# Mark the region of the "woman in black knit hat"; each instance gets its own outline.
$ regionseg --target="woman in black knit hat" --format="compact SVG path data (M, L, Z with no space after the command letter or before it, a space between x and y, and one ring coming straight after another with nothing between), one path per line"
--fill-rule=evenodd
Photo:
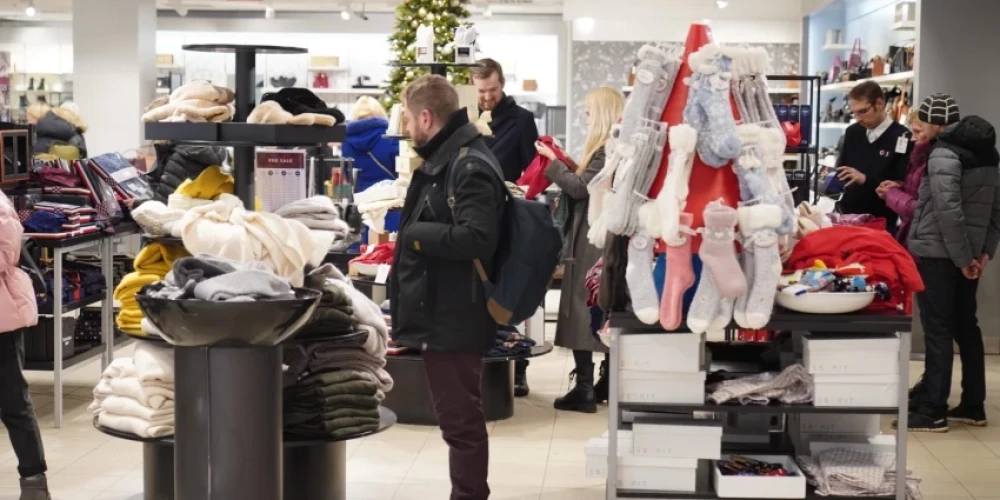
M922 134L933 142L925 178L921 181L914 217L909 229L908 248L916 259L926 290L917 295L926 346L925 371L922 379L911 392L911 409L908 426L910 431L947 432L949 420L984 427L987 422L984 406L986 394L983 337L977 321L977 292L979 279L989 261L994 257L1000 238L1000 158L996 148L996 135L992 125L978 116L961 117L956 101L947 94L935 94L926 98L919 107L918 114L923 126ZM962 395L959 406L948 410L947 403L951 388L954 341L959 346L962 369Z

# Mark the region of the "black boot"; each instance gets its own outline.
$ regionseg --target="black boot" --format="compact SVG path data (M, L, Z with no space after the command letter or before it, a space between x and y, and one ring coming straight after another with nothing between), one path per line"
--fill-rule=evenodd
M908 397L908 405L909 411L914 412L921 408L926 398L926 386L923 375L921 376L917 383L910 389Z
M29 102L26 94L21 94L21 95L19 99L19 103L21 108L26 108L29 106Z
M603 360L600 365L598 379L594 387L595 396L597 404L602 404L607 402L609 398L609 381L607 369L608 368L608 364L607 360Z
M39 475L20 479L20 487L21 491L20 500L52 500L47 485L46 476L43 474Z
M592 366L588 369L574 370L570 375L571 382L575 377L575 385L567 394L562 397L556 399L554 403L554 408L558 410L579 412L584 413L597 413L597 403L595 395L593 370Z
M41 77L39 85L37 90L42 91L46 90L45 89L45 79Z
M31 77L30 80L29 85L27 90L32 91L34 90L35 86L35 84L34 77Z
M515 362L514 393L515 397L526 397L530 391L526 378L526 369L528 364L528 360L519 360Z

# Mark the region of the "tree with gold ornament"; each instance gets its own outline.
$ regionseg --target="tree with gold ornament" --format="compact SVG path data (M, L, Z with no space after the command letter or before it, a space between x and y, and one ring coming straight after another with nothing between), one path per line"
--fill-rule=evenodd
M416 39L417 28L423 24L433 27L435 38L435 61L445 63L454 62L454 50L445 50L445 46L453 41L455 29L471 15L467 7L469 0L405 0L396 7L396 31L388 38L396 61L407 63L416 62L416 54L413 46ZM427 68L414 68L394 68L391 73L388 91L386 98L387 104L398 102L399 96L406 85L417 77L428 72ZM464 68L451 68L447 77L455 84L468 83L468 70Z

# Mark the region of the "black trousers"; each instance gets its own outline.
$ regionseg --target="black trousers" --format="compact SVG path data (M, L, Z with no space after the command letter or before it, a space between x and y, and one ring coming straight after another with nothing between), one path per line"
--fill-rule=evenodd
M25 353L22 331L0 333L0 419L8 431L10 440L18 460L20 477L28 477L43 473L47 470L41 438L38 425L30 398L28 384L22 373Z
M953 342L958 343L962 368L962 406L972 408L982 408L986 397L984 349L983 340L977 317L977 298L978 280L968 280L949 259L921 259L918 263L918 268L925 285L925 291L917 295L926 348L924 381L927 395L920 410L939 418L945 416L952 382L953 359L954 353Z
M426 374L436 415L443 437L449 448L449 466L452 489L450 500L486 500L490 493L488 483L489 437L481 400L483 363L482 355L478 353L446 353L425 351L423 355Z

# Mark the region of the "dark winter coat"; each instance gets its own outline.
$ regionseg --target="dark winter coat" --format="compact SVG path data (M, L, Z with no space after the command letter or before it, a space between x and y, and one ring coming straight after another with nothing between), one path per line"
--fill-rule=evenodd
M1000 158L996 148L996 135L993 126L979 116L967 116L957 123L949 126L936 140L928 162L928 171L920 186L918 200L909 237L908 249L917 257L950 259L957 267L965 267L985 253L992 259L1000 242Z
M464 148L474 149L492 157L477 130L468 120L467 111L463 109L451 116L447 125L424 146L415 150L426 161L414 174L406 198L396 245L390 283L393 340L404 346L432 351L484 353L493 346L498 326L488 312L484 290L473 261L478 258L492 279L493 260L500 236L500 225L507 192L492 167L466 152ZM455 197L453 209L449 207L446 183L452 162L458 156L453 177Z
M578 175L562 161L554 160L545 170L546 177L563 190L559 202L569 204L566 258L563 263L564 269L555 342L557 346L578 350L607 352L607 348L592 331L590 309L586 306L589 293L585 285L587 272L594 266L602 254L602 250L590 244L587 236L590 228L587 219L589 202L588 183L603 169L606 159L603 147L594 154L582 175Z
M363 191L379 181L396 178L395 171L395 159L399 153L399 140L383 137L389 125L388 120L378 117L372 117L346 123L346 137L342 145L342 155L346 158L354 158L354 168L359 169L357 192Z
M488 124L493 133L492 138L487 138L487 144L499 162L501 169L504 173L505 181L516 182L537 154L534 144L539 137L533 113L517 105L513 97L505 95L492 112L492 121Z
M169 198L185 180L197 178L206 168L213 166L221 166L227 158L226 148L220 147L167 144L155 144L157 159L154 169L147 174L147 178L154 195L153 199L166 204Z
M52 146L60 143L64 143L76 147L79 151L80 158L87 158L88 152L83 134L88 129L80 117L73 112L64 108L53 108L41 118L36 125L36 139L34 147L34 154L49 153Z

